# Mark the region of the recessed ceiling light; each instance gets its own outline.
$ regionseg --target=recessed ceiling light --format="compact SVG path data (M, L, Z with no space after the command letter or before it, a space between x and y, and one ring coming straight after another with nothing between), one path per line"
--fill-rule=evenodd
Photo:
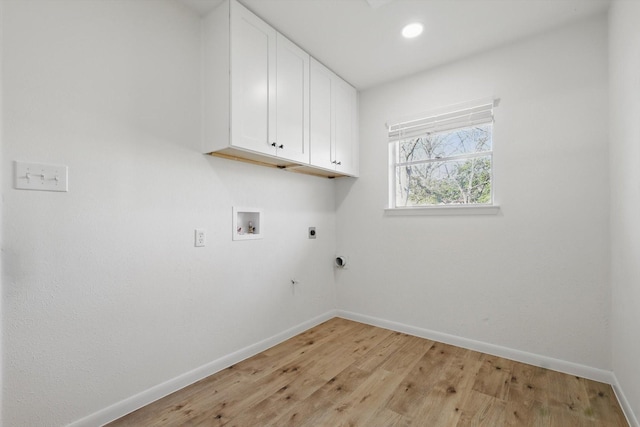
M419 36L423 31L423 25L420 23L412 23L407 25L402 29L402 33L403 37L408 38L413 38Z

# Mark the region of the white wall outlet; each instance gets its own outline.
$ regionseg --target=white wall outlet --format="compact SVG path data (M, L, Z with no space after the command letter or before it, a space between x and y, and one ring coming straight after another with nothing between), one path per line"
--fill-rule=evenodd
M206 230L202 229L195 229L195 247L204 247L206 244Z
M20 189L64 192L68 192L68 170L67 166L19 162L16 160L14 170L15 189Z

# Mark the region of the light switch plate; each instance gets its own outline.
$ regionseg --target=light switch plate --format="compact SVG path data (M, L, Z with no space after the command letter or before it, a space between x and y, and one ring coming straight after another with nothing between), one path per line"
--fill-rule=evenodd
M68 192L68 170L67 166L20 162L16 161L14 169L15 188L19 189L49 191Z

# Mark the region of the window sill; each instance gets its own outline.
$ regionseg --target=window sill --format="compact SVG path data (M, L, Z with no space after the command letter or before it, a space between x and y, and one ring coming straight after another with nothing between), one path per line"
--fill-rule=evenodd
M500 210L500 205L480 205L478 206L444 206L422 207L392 208L385 209L385 216L447 216L470 215L497 215Z

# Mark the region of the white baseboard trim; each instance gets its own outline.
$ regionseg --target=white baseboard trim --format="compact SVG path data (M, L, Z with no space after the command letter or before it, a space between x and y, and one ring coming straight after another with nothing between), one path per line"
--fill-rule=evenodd
M170 394L250 357L276 345L325 321L337 316L336 310L332 310L325 313L266 339L224 356L186 373L130 397L72 423L67 427L93 427L106 424Z
M631 427L640 427L640 423L635 415L633 410L622 389L614 372L612 375L613 377L612 387L614 391L628 422Z
M292 337L336 316L355 321L396 331L509 359L605 383L611 384L614 391L631 427L640 427L640 425L613 372L500 346L378 318L342 310L332 310L259 342L222 357L193 370L130 397L72 423L67 427L92 427L106 424L187 386L276 345Z
M487 343L439 332L373 317L356 313L338 310L337 315L346 319L352 320L432 340L516 361L557 371L609 384L613 384L614 377L612 372L536 354Z

